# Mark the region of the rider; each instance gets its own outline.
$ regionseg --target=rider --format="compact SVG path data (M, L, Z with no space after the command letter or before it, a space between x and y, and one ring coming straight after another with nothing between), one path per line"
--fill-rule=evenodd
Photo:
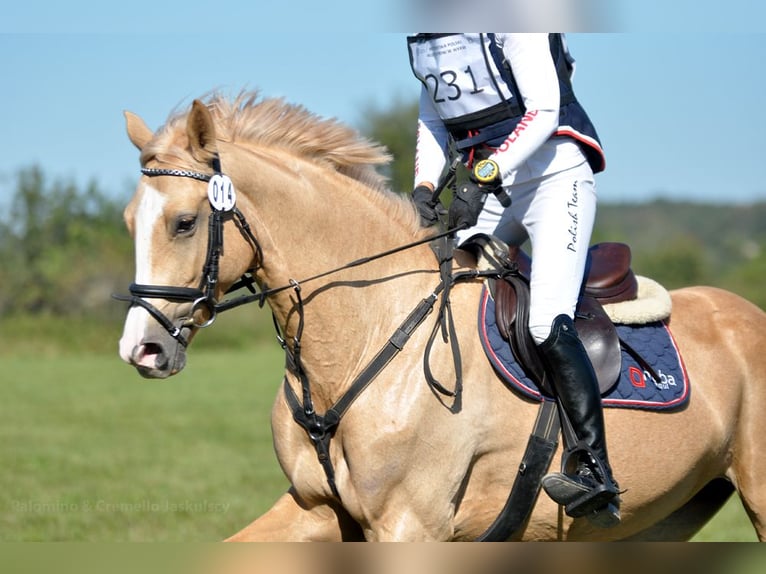
M459 241L477 233L491 234L511 245L520 245L529 238L534 257L531 268L529 330L539 349L545 372L578 438L576 450L560 473L549 473L543 480L543 489L573 517L586 516L599 526L613 526L619 522L619 490L608 461L602 407L596 375L573 323L596 211L594 174L605 169L604 155L594 127L574 95L571 80L575 65L562 34L470 33L458 34L420 33L407 38L412 71L421 82L413 197L425 226L436 224L441 206L432 197L435 184L441 177L451 146L470 171L469 180L459 186L448 213L449 227L461 227Z

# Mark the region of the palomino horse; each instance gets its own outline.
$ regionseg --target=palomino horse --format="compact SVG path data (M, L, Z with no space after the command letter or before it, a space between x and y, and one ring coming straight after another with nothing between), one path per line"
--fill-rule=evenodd
M423 311L423 302L437 300L442 283L438 263L411 203L386 189L372 166L389 161L384 151L334 121L317 118L301 107L244 93L230 102L216 94L171 117L154 135L136 115L126 114L128 137L141 152L142 178L124 215L136 248L136 278L120 347L121 357L146 377L169 377L184 368L186 347L200 327L212 319L225 292L249 271L262 292L250 297L270 305L290 361L273 407L272 424L276 455L292 486L267 512L230 539L234 540L471 540L481 537L504 506L538 412L538 403L506 389L488 361L476 333L477 307L485 280L478 276L455 284L448 294L454 329L432 340L441 314ZM624 492L621 525L600 530L584 519L571 519L545 495L541 495L513 540L688 539L735 488L760 539L766 538L766 333L766 313L732 293L706 286L672 291L671 331L683 356L693 388L689 404L673 413L606 409L605 416L612 466ZM424 349L432 375L456 396L448 400L424 375ZM375 365L362 391L346 394ZM337 424L324 427L314 416L324 413ZM462 372L463 389L455 388L458 369ZM389 339L398 348L387 354Z

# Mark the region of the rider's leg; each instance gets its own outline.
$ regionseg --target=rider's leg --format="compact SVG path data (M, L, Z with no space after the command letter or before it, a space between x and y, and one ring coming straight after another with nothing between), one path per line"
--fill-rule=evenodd
M541 352L546 373L574 430L579 447L579 453L571 457L563 472L548 475L543 483L547 493L566 508L567 513L573 516L589 516L602 526L614 525L619 520L617 486L612 478L607 456L602 409L596 377L589 359L574 328L573 319L579 296L596 209L595 185L588 164L541 179L526 193L515 193L516 208L524 208L522 220L532 243L532 268L530 282L530 331Z
M543 488L553 500L565 506L566 513L573 517L588 516L601 526L612 526L619 522L619 488L613 477L608 459L602 408L597 379L589 359L574 327L573 320L564 314L554 320L550 336L539 346L546 374L552 385L560 404L572 425L577 441L564 461L562 472L548 474L543 480Z

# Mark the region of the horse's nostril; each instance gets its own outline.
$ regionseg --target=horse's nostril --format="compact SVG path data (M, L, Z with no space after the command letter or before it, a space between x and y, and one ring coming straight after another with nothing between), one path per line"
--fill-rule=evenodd
M163 370L167 368L168 364L168 357L164 349L160 344L154 343L144 343L144 356L154 356L154 364L156 369Z
M169 358L164 348L161 344L152 342L144 342L133 349L132 358L132 363L138 367L143 368L162 370L168 368Z

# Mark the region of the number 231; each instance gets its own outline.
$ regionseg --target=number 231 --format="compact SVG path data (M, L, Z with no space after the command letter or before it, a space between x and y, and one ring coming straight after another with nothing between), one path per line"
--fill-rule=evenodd
M437 76L433 74L429 74L425 76L425 83L433 93L433 98L434 102L439 103L449 100L453 101L459 99L463 93L457 82L458 77L458 73L452 70L445 70ZM482 92L484 88L478 88L471 68L469 66L463 70L470 78L473 87L469 94L475 94ZM440 93L444 90L444 94Z

